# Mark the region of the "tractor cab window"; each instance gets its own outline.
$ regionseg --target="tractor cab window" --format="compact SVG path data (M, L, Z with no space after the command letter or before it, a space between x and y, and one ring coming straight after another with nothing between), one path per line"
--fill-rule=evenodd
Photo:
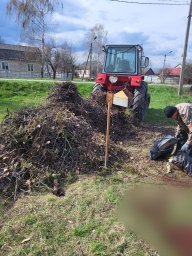
M134 47L108 47L107 52L106 61L104 70L108 73L136 73L136 48Z

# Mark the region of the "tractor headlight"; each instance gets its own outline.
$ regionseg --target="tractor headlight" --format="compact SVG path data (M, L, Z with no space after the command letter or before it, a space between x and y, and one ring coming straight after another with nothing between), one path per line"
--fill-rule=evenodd
M114 76L109 76L109 81L112 83L116 83L118 79L118 77Z

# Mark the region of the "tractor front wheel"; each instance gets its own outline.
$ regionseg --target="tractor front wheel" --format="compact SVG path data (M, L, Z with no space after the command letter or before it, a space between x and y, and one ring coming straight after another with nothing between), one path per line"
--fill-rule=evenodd
M96 83L93 88L92 94L96 94L106 92L106 90L102 84L100 84Z
M142 121L144 120L144 116L147 109L149 105L150 101L150 96L147 92L148 88L148 86L146 82L142 81L140 87L135 87L134 92L132 107L132 113L134 120L138 121Z

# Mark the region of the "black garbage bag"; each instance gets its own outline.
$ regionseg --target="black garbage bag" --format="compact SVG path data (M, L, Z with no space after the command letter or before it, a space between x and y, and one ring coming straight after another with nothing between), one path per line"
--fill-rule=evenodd
M179 151L176 156L173 157L172 162L174 164L179 168L186 172L189 176L192 176L192 150L189 152Z
M187 132L183 131L179 131L176 136L177 140L177 146L175 151L175 155L177 153L186 142L188 138L188 136Z
M170 135L166 135L166 136L160 138L154 141L154 143L150 149L149 157L151 160L155 160L160 157L166 157L170 155L173 151L174 147L177 143L177 138Z

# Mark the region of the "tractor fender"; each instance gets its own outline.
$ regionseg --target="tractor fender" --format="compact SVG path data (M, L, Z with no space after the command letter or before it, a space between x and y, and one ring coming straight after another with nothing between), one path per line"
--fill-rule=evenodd
M130 83L132 87L133 86L136 87L134 86L138 87L141 86L144 79L144 76L133 76L129 79L131 79Z
M106 84L107 80L107 75L104 73L99 73L97 76L96 80L96 84Z

